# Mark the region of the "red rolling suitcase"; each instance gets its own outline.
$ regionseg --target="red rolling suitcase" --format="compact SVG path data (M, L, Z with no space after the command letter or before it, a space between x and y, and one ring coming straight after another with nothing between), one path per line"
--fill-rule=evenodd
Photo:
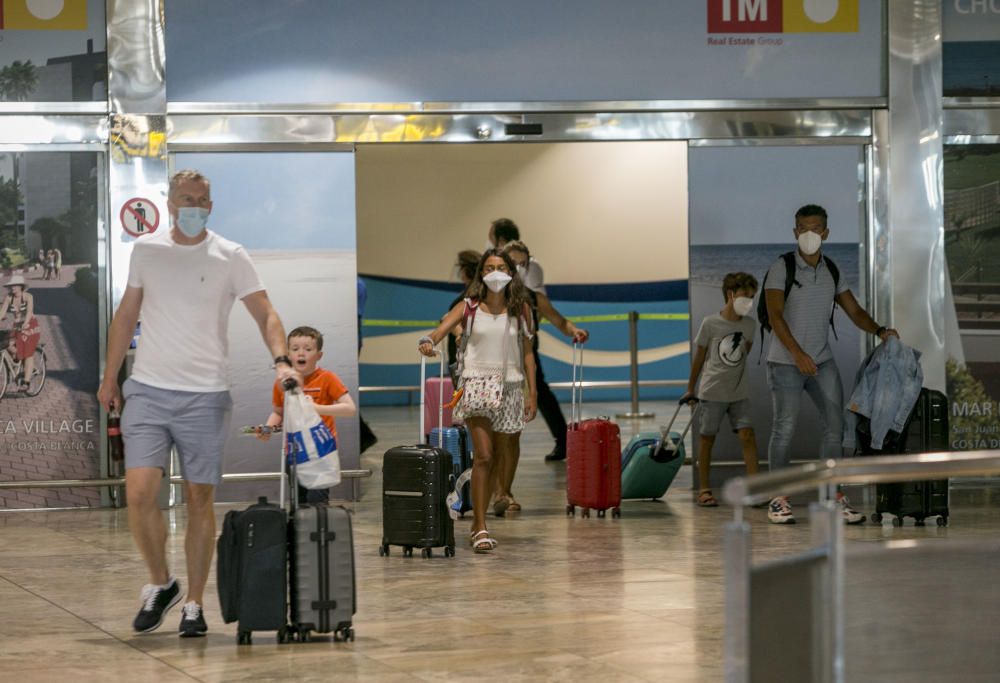
M571 394L571 420L567 434L567 515L574 516L576 507L580 507L582 516L589 517L591 508L597 510L598 517L604 517L606 510L611 509L613 517L620 517L621 487L621 447L619 426L605 418L581 419L580 406L582 399L582 348L578 367L577 358L578 345L574 343L573 364L573 386Z

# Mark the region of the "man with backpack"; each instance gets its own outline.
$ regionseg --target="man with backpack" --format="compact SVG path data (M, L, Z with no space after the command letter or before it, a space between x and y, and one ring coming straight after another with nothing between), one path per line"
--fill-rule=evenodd
M767 272L762 285L763 292L758 307L758 320L762 330L771 329L774 335L767 356L767 376L772 395L773 421L768 451L770 472L789 466L791 441L794 433L803 391L807 393L819 412L822 425L821 458L839 458L842 454L844 400L841 379L828 338L828 327L833 325L833 309L838 303L849 319L862 331L876 335L883 341L889 336L898 336L898 332L880 325L863 309L842 279L836 264L820 252L820 245L828 238L827 213L821 206L809 204L796 211L794 233L799 248L780 256ZM796 522L787 497L778 497L769 502L768 518L773 523L784 524ZM865 517L852 508L843 494L836 495L845 521L850 524L863 522Z

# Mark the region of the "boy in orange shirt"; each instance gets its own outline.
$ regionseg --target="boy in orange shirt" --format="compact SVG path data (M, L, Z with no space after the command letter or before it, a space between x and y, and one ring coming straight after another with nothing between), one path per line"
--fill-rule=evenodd
M323 335L314 328L302 326L294 329L288 334L288 355L294 368L302 378L303 393L312 401L317 412L332 433L336 438L335 417L348 417L356 414L356 407L347 389L334 372L316 367L322 357ZM264 426L273 428L282 424L284 391L279 382L275 382L272 393L273 410ZM298 498L300 503L315 504L326 504L329 500L329 489L308 490L299 485ZM270 437L270 431L259 430L256 438L266 442Z

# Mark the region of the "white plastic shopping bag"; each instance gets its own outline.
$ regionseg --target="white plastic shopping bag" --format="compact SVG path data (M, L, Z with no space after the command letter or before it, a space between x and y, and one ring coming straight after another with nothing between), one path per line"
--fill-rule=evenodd
M338 485L341 480L341 470L336 440L313 406L299 388L286 392L285 396L283 421L286 433L286 454L290 463L295 462L297 483L308 489L323 489Z

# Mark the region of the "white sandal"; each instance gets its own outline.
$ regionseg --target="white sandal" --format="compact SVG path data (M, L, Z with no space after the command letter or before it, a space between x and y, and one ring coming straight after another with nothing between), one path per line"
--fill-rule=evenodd
M470 535L470 543L474 552L482 554L490 552L497 547L497 541L491 537L488 530L484 529Z

